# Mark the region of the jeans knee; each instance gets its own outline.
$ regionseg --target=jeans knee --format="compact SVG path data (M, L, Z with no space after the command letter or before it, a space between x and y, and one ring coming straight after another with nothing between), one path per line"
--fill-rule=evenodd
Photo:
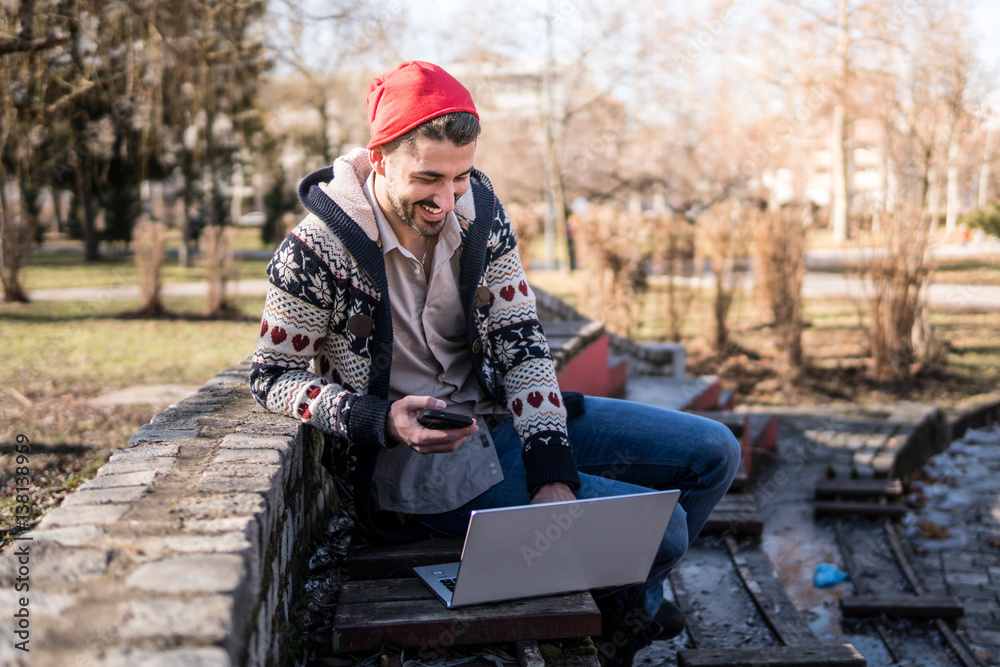
M715 463L711 468L725 474L727 478L732 479L735 475L741 461L741 445L729 427L719 422L713 422L706 444L710 449Z

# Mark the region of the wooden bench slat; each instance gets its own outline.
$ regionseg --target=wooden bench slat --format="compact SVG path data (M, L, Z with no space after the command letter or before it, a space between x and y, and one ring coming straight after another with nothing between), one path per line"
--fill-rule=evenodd
M897 499L902 496L903 489L899 480L895 479L830 479L817 482L815 489L815 498L819 500L830 499L838 497L845 499L857 499L874 497L879 498Z
M345 563L346 575L351 579L384 579L396 577L413 577L412 567L418 566L460 561L463 539L436 537L408 543L385 545L369 545L359 548L351 547Z
M437 599L424 583L416 577L387 579L364 581L348 581L343 584L338 604L352 604L429 599Z
M816 501L814 505L815 516L843 515L859 517L878 518L886 517L892 520L900 520L909 512L908 507L896 505L850 501Z
M678 655L678 666L684 667L866 667L867 661L850 643L841 645L823 645L788 647L780 646L753 648L731 648L682 650Z
M763 521L756 513L750 514L741 511L723 510L716 509L711 514L700 534L720 534L730 530L737 537L762 535L763 530Z
M934 618L949 619L960 618L965 614L962 602L956 597L951 596L894 594L892 595L863 595L840 598L840 605L843 615L855 617L877 615L883 613L895 616L915 618Z
M370 650L389 643L407 647L505 642L527 639L554 639L595 635L600 633L600 613L589 592L510 601L448 609L437 599L411 599L348 603L341 600L335 618L334 644L337 651ZM394 591L399 581L387 583L387 591Z

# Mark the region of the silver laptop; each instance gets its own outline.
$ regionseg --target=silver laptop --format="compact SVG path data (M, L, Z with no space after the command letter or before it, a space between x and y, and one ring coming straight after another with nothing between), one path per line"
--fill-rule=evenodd
M480 603L635 584L646 580L680 494L678 489L611 497L472 511L460 562L412 568L448 608Z

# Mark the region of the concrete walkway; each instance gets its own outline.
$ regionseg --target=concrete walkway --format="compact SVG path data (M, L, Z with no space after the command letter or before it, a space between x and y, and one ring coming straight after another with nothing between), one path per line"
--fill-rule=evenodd
M933 308L984 310L1000 312L1000 286L970 283L959 284L935 283L928 288L928 299ZM32 301L63 301L104 300L124 298L138 298L139 290L137 285L122 285L120 286L66 288L34 290L28 294ZM804 279L803 293L806 298L852 298L862 295L862 283L858 278L837 273L819 272L808 272ZM172 283L164 285L162 297L203 297L206 291L206 283L202 282ZM235 281L228 283L229 293L234 296L262 296L267 292L267 279ZM700 281L703 287L710 284L710 279Z

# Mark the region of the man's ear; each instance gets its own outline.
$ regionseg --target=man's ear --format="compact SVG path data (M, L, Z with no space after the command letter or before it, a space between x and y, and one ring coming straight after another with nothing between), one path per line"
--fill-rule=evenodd
M386 157L381 147L376 147L368 150L370 162L374 171L380 176L385 177L385 167L384 162Z

